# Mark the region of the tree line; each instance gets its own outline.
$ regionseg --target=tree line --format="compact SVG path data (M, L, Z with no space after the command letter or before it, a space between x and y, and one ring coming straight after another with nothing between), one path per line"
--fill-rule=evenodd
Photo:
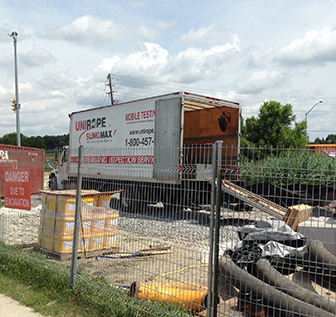
M241 142L241 146L277 148L302 148L306 146L306 121L296 122L296 117L293 111L293 106L290 104L282 104L277 101L266 101L260 106L258 115L242 120L242 125L241 129L242 133ZM21 145L24 146L48 149L53 149L62 147L69 144L69 134L54 136L44 136L28 137L21 134ZM16 133L9 133L0 138L0 144L7 144L16 145ZM326 143L327 144L336 143L336 135L331 134L325 139L316 138L314 142L308 142L316 144Z
M60 148L69 144L69 134L65 134L56 136L47 136L49 135L41 136L33 136L29 137L24 135L21 132L21 145L27 147L31 147L45 149L47 150L52 149ZM17 133L9 133L11 134L6 134L2 137L0 137L0 144L16 145L17 139Z

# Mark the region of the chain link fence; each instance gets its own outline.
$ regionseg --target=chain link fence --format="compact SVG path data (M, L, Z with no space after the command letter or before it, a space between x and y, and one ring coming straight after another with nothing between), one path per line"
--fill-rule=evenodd
M0 239L7 244L33 248L33 252L42 252L52 260L71 267L76 280L75 287L88 287L104 299L111 298L131 306L141 301L144 312L154 316L179 314L209 316L335 316L336 252L335 182L336 160L326 153L300 149L272 149L223 147L221 143L206 145L188 146L182 149L158 148L153 151L116 149L89 151L83 149L83 160L79 158L78 149L70 150L67 155L70 177L62 185L66 188L51 191L48 187L50 171L57 165L63 174L66 163L59 150L45 153L45 170L44 187L40 193L32 195L31 210L0 209ZM168 303L183 308L180 313L174 313L156 303ZM82 161L80 198L78 196L78 161ZM75 250L77 254L76 263L72 261ZM79 241L74 251L73 241ZM97 277L105 282L97 284ZM80 211L76 220L76 207Z

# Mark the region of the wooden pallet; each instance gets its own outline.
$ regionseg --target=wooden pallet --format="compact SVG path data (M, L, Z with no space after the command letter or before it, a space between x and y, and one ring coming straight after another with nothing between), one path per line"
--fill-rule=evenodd
M283 219L286 223L288 225L295 231L297 231L298 224L308 219L312 213L313 207L312 207L308 205L302 204L300 205L292 206L288 208L287 212Z
M111 248L107 248L95 250L91 250L83 252L78 252L78 254L77 258L83 258L81 259L87 258L91 258L100 255L104 255L116 253L119 251L119 247L109 247ZM72 257L72 253L60 253L42 248L38 246L35 246L33 250L46 254L47 257L50 258L60 261L67 261L71 259Z

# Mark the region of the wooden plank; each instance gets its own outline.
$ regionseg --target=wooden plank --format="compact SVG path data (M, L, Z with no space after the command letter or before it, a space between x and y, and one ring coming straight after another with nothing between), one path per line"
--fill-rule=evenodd
M297 205L289 207L288 208L283 220L288 225L295 231L297 231L298 224L308 219L312 213L313 207L308 205L302 204L298 205Z
M241 200L269 214L278 218L278 219L282 219L286 214L287 210L283 207L250 191L247 190L227 180L223 180L223 188L227 191L232 195Z
M52 191L48 190L40 190L41 193L52 195L66 196L75 197L76 195L76 191L75 189L73 190L56 190ZM87 196L100 195L106 195L118 193L122 191L123 190L118 190L106 192L101 192L94 190L82 190L81 192L81 196L83 197Z

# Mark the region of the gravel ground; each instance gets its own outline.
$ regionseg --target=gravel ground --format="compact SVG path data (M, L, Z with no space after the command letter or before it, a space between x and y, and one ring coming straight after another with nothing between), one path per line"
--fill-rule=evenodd
M164 240L175 241L187 244L205 245L209 245L210 219L210 212L206 210L193 211L189 210L183 211L183 217L175 214L174 221L172 213L165 213L163 208L152 208L150 215L133 214L125 213L120 213L118 228L122 230L134 232L142 236L159 237ZM260 212L253 211L249 213L245 211L232 211L224 208L221 210L220 229L220 241L232 241L236 242L239 240L237 232L239 227L257 220L269 218L267 214Z

